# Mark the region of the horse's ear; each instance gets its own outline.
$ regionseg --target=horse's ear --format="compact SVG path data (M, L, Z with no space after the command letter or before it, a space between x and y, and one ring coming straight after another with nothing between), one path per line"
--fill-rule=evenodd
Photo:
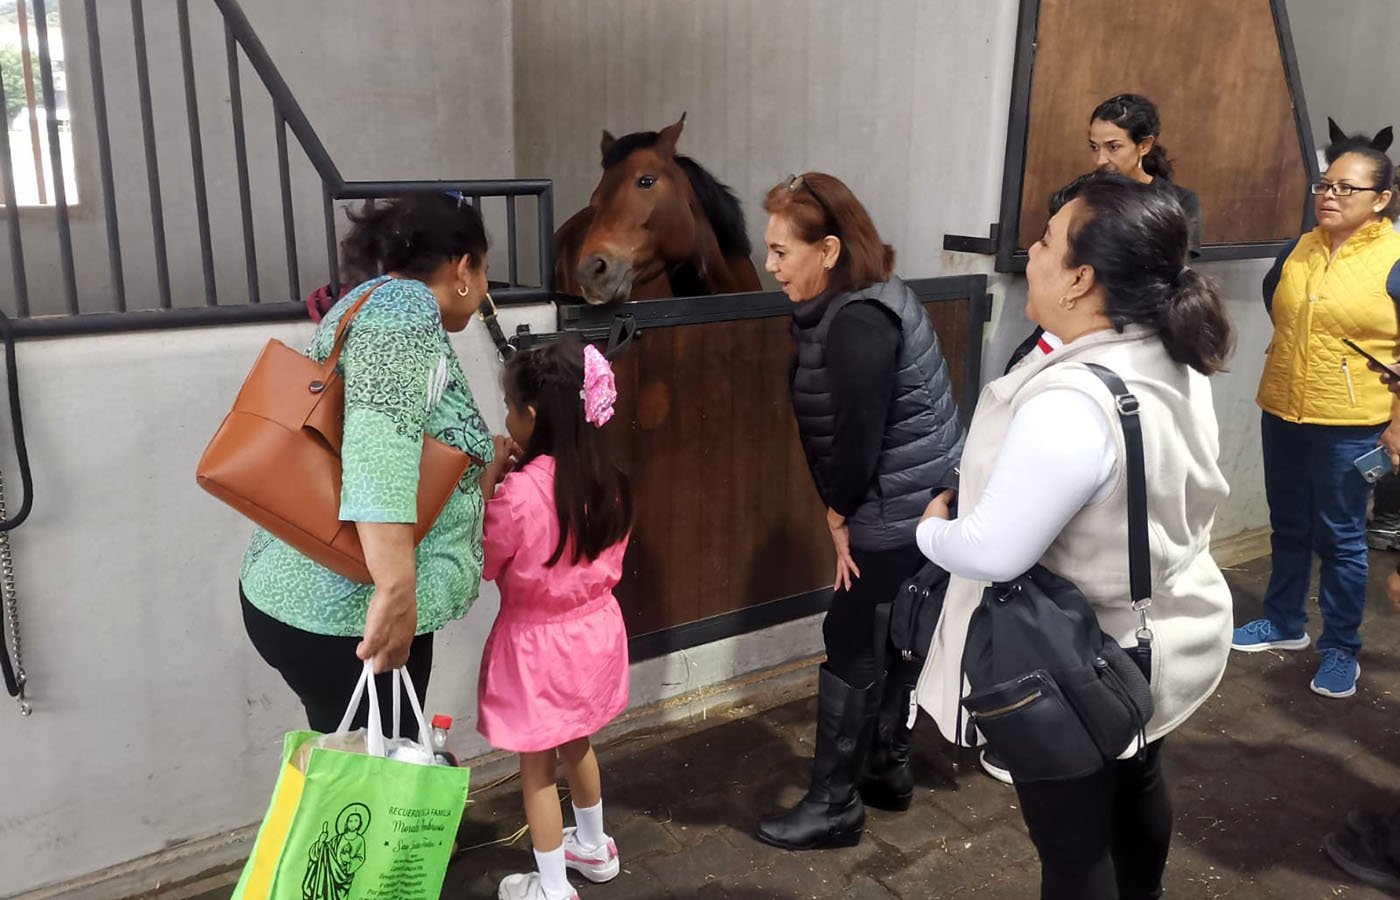
M659 134L655 147L660 152L674 156L676 152L680 136L683 130L687 113L683 112L679 120L674 123L663 128Z
M600 148L602 156L606 157L616 143L617 139L608 130L604 129L602 133Z
M1371 144L1374 149L1383 153L1387 151L1392 144L1394 135L1393 126L1387 126L1377 133Z
M1329 138L1332 143L1338 143L1346 140L1348 136L1330 116L1328 119L1329 133Z

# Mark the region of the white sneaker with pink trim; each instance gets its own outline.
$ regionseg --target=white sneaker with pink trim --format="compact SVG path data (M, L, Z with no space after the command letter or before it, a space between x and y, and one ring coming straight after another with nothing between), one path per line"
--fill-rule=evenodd
M563 831L563 845L566 868L574 870L593 883L602 883L612 880L620 873L620 863L618 851L613 840L609 839L604 846L590 848L583 845L578 838L576 827L566 827Z
M514 874L505 877L500 884L498 892L498 900L549 900L541 882L539 872L532 872L527 874ZM567 900L579 900L577 892L573 890Z

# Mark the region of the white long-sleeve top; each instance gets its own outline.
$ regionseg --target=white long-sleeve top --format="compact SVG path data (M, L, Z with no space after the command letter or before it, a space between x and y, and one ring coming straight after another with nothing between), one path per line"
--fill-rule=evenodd
M1036 564L1073 516L1086 506L1104 499L1117 481L1117 451L1115 438L1101 405L1084 392L1064 388L1044 391L1027 401L1015 414L997 457L986 489L974 509L964 509L953 521L930 518L917 526L917 544L926 557L954 575L977 581L1004 582L1019 576Z
M945 739L959 741L961 701L967 690L962 665L969 625L984 596L987 580L966 574L976 567L981 575L1007 579L1038 563L1076 585L1092 606L1105 633L1124 646L1132 646L1141 618L1130 600L1127 495L1121 462L1108 463L1109 436L1120 460L1124 454L1113 396L1086 364L1104 365L1119 374L1139 402L1139 424L1143 431L1153 589L1148 619L1155 636L1151 682L1155 713L1146 730L1149 743L1174 730L1215 691L1228 659L1233 620L1231 592L1210 554L1211 525L1218 506L1229 493L1219 466L1219 437L1209 378L1171 359L1155 331L1130 324L1122 333L1109 329L1079 338L1010 372L983 389L962 457L960 492L963 521L924 524L919 533L921 548L952 569L943 609L916 691L917 703L933 717ZM1070 391L1099 406L1096 419L1072 397L1041 407L1040 395Z

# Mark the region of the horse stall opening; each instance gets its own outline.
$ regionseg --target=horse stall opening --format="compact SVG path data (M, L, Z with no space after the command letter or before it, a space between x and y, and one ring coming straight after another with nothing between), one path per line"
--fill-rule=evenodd
M558 334L524 336L524 344L572 332L591 342L606 342L619 316L634 319L637 337L613 361L619 395L614 419L607 427L613 452L631 478L637 513L623 578L616 592L626 620L634 659L648 658L823 611L830 601L834 556L823 508L810 477L791 409L789 380L793 354L788 299L779 292L767 292L627 302L608 306L560 305ZM979 392L982 334L990 309L985 275L916 279L909 282L925 305L949 365L965 423Z

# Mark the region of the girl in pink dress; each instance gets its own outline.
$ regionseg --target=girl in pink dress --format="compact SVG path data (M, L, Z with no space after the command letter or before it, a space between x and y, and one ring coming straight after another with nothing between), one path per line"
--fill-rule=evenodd
M602 425L611 418L615 392L611 369L597 349L564 339L514 356L503 375L510 440L501 439L495 462L480 481L485 496L484 577L498 584L502 605L484 650L480 674L478 730L494 747L520 753L522 791L538 872L506 876L498 891L500 900L570 900L577 897L565 873L570 867L595 884L615 878L620 869L616 846L603 829L600 772L589 738L626 707L629 675L626 630L612 590L620 579L631 520L631 498L626 478L606 457ZM564 829L555 778L560 759L571 790L576 827Z

